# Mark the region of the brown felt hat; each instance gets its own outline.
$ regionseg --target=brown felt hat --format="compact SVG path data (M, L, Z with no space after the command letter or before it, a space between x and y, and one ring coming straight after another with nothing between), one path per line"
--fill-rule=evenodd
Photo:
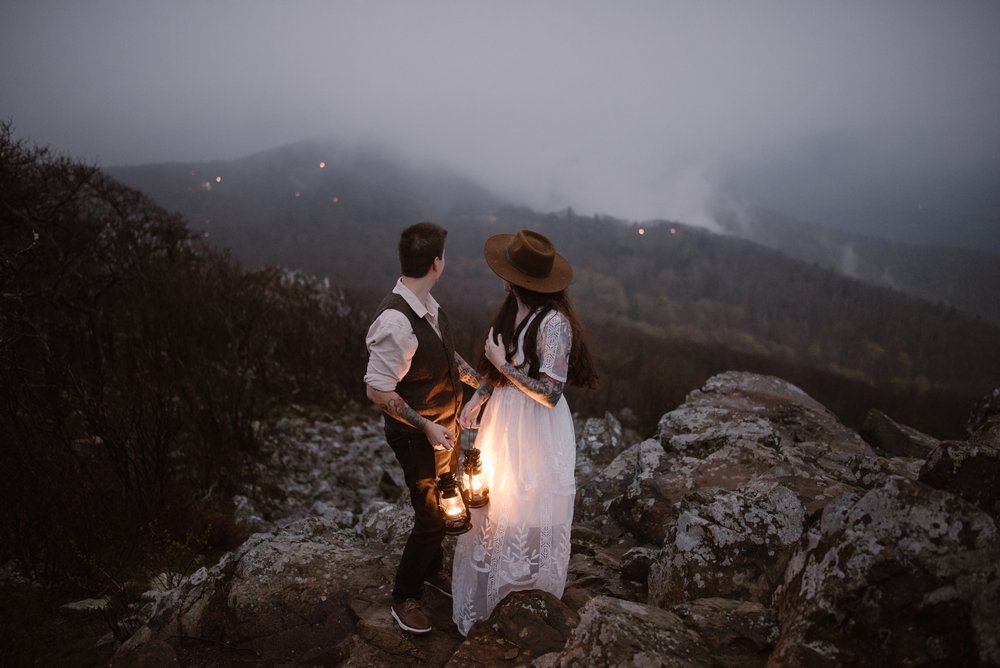
M484 256L489 266L496 274L510 283L539 293L553 293L562 291L569 286L572 278L572 268L568 261L556 252L553 243L542 234L529 230L522 229L515 234L500 234L488 238L484 247Z

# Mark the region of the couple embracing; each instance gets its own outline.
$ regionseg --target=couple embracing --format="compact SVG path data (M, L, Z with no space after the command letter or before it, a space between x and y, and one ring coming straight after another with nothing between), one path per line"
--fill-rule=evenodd
M425 221L404 229L398 245L402 276L378 308L366 338L370 358L365 378L368 396L384 413L386 438L402 468L416 518L396 571L390 613L402 629L418 634L432 630L420 603L424 586L432 587L453 598L453 619L464 636L476 620L485 619L505 595L516 590L541 589L561 598L566 581L575 490L575 436L571 413L562 392L567 383L594 388L598 376L567 293L573 270L545 236L529 230L493 236L486 241L484 253L487 264L502 279L507 296L494 319L475 369L455 351L447 317L430 292L444 271L446 229ZM437 502L436 481L443 472L457 473L459 433L461 428L479 428L475 446L481 451L490 492L490 504L471 510L473 529L457 538L451 574L444 570L445 520ZM477 389L463 408L463 384Z

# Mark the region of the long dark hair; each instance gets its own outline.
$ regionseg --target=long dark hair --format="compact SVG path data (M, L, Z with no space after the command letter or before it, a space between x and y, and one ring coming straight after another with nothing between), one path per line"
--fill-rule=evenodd
M587 343L585 333L575 314L567 290L554 293L540 293L510 284L510 290L492 323L493 332L501 335L506 346L506 357L509 361L514 354L521 331L527 327L525 334L525 359L528 365L528 374L533 378L539 378L540 361L537 349L538 329L548 311L557 310L568 320L572 330L572 340L567 383L592 389L597 387L598 377ZM482 353L477 368L495 387L507 384L507 380ZM534 318L526 317L515 329L515 321L518 308L517 298L535 314Z

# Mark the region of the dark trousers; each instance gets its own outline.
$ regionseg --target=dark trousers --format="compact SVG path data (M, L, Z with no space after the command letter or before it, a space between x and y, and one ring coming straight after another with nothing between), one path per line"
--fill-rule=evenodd
M459 447L455 447L452 451L434 450L422 432L410 432L387 428L385 432L387 440L402 468L414 511L414 525L406 543L397 570L393 592L394 601L400 601L407 598L421 599L424 577L443 569L443 551L442 544L445 534L443 515L437 505L436 488L437 477L444 472L457 470Z

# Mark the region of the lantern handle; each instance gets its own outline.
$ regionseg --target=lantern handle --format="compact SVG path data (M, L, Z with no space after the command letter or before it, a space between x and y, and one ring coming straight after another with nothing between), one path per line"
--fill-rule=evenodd
M461 433L460 444L462 451L467 452L475 447L476 434L472 432L478 432L478 428L474 427L473 428L463 429ZM471 435L467 438L465 436L466 432Z

